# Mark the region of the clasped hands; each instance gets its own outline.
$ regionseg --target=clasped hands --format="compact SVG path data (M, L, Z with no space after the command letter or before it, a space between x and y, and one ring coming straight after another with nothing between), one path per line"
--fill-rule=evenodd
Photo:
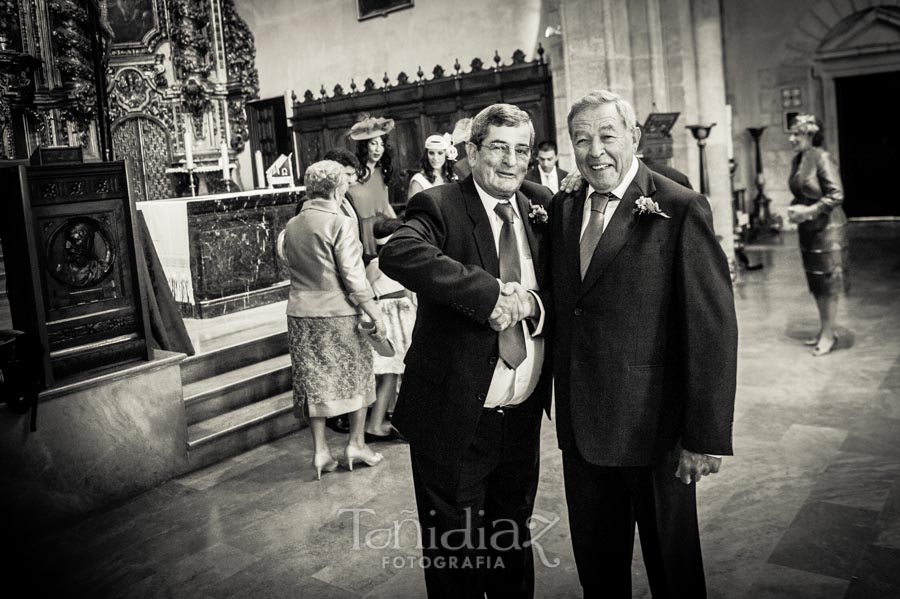
M501 292L496 304L488 319L488 323L492 329L499 332L519 323L523 319L537 316L539 309L535 297L518 282L501 283Z

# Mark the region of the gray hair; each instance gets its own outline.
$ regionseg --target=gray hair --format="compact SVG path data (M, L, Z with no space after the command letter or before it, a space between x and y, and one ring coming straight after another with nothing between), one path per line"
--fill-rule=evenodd
M534 128L529 114L518 107L510 104L499 103L488 106L477 114L472 120L469 141L477 146L481 144L487 136L490 126L501 126L516 127L528 124L530 132L530 140L529 145L533 145L535 136Z
M307 168L304 178L304 184L306 187L306 195L310 198L329 198L334 190L338 187L342 178L342 165L336 161L328 160L322 160L311 165Z
M588 109L598 107L604 104L611 103L615 106L617 111L621 118L624 125L627 130L633 132L636 126L636 118L634 110L630 104L619 95L607 90L595 90L582 97L573 104L569 112L567 119L567 124L570 134L572 122L577 114L582 111Z

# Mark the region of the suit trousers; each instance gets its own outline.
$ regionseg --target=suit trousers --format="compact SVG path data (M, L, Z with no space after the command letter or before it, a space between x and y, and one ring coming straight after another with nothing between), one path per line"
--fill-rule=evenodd
M642 467L610 467L594 465L584 460L577 450L563 451L564 478L574 556L585 599L631 597L631 572L635 523L638 527L642 552L653 599L683 598L704 599L706 593L697 517L695 484L685 485L675 477L680 451L671 451L659 463Z
M528 522L532 514L538 482L541 411L539 403L533 398L511 409L483 410L472 442L458 462L439 461L426 456L410 447L414 487L422 535L424 573L428 597L454 599L507 597L529 599L534 595L533 559Z

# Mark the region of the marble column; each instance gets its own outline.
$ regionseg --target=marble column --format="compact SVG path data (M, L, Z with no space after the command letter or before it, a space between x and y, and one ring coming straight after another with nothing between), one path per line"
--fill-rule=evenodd
M725 90L724 59L722 45L721 12L718 0L692 0L691 5L695 47L698 99L697 112L698 124L717 123L706 142L707 171L709 180L709 198L713 212L715 229L727 256L734 256L733 232L733 215L727 147L729 136Z

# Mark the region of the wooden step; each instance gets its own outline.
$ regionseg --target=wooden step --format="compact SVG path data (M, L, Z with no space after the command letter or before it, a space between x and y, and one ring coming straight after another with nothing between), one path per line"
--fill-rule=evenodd
M191 356L184 360L181 365L182 383L186 385L230 371L270 359L288 352L287 331L274 332L255 339L220 348L212 351Z
M293 400L291 391L287 391L189 426L188 431L188 460L189 470L195 470L272 441L299 429L301 423L293 416Z
M292 386L290 355L284 354L269 359L188 384L184 386L184 397L187 421L191 425L220 415L224 413L290 390Z

